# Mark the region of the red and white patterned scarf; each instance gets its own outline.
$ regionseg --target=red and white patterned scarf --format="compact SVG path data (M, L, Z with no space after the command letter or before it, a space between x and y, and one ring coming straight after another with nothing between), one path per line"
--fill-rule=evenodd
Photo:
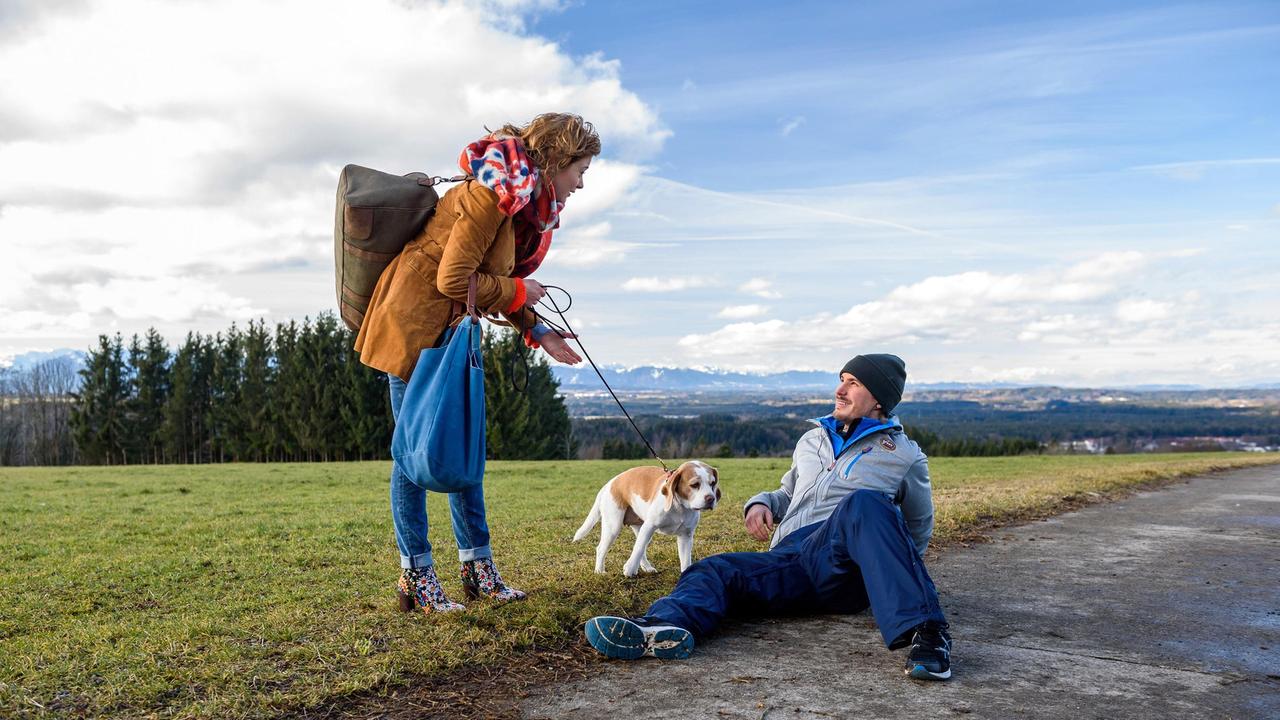
M516 253L513 277L524 278L533 273L545 258L551 242L552 232L559 225L559 213L564 205L556 200L553 184L543 177L527 156L522 143L518 138L502 135L491 135L472 143L463 149L459 159L459 168L498 194L498 209L509 217L515 217Z

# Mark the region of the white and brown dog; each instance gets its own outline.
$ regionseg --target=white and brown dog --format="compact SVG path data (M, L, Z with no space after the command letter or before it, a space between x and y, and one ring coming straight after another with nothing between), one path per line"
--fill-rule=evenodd
M635 545L623 571L626 577L635 577L639 571L652 572L657 571L647 558L647 547L655 532L676 536L678 553L682 573L692 562L693 536L702 511L714 509L721 496L716 468L700 461L688 461L668 473L654 466L637 467L624 471L607 482L598 493L591 511L572 539L576 542L584 538L597 522L601 522L601 536L596 555L595 573L603 573L606 552L624 526L629 526L636 535Z

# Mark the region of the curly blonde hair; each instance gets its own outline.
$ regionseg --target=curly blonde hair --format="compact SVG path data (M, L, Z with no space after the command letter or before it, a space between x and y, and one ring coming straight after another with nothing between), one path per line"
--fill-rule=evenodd
M584 157L600 155L601 149L600 139L593 126L579 115L566 113L544 113L535 117L526 125L519 127L509 123L502 126L493 134L520 137L531 160L546 176L553 176L574 162Z

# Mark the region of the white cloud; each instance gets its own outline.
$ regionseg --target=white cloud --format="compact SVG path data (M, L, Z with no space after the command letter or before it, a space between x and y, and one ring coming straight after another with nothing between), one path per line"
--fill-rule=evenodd
M634 243L621 242L609 239L611 224L607 222L600 222L579 229L565 230L557 233L553 240L553 244L544 263L548 267L557 267L562 266L584 268L619 263L626 259L627 252L639 246Z
M668 292L709 286L714 282L709 278L696 276L672 277L634 277L629 279L622 284L622 289L631 292Z
M631 191L646 169L642 166L607 159L597 158L592 161L583 181L584 187L574 193L567 203L564 215L562 219L565 227L592 221L601 214L613 208Z
M1130 170L1155 172L1174 179L1192 181L1201 179L1208 170L1219 168L1253 166L1280 165L1280 157L1258 157L1256 158L1244 158L1192 161L1165 163L1134 166Z
M782 297L781 293L772 289L773 282L762 278L753 278L739 286L738 290L741 292L755 295L767 299L777 299Z
M768 313L769 309L765 306L757 304L750 304L746 305L727 306L718 312L716 317L738 320L762 316Z
M155 323L169 337L191 330L214 331L253 313L277 319L313 314L332 305L332 213L337 171L349 161L393 172L455 173L459 148L489 128L551 110L577 112L595 124L611 159L594 161L584 188L570 201L554 251L565 265L589 266L622 258L633 245L611 239L606 210L629 192L645 169L634 163L655 153L669 134L650 107L621 85L619 64L599 56L572 58L547 39L521 35L524 15L559 9L558 0L364 2L284 0L277 2L172 3L155 0L91 0L22 13L22 33L5 36L0 55L0 236L12 261L0 265L0 312L8 338L58 331L73 337L119 328L128 333ZM361 47L359 63L333 48L354 43Z
M1002 368L996 368L985 366L975 366L969 369L969 377L980 378L985 382L1001 382L1035 384L1051 382L1063 375L1058 368L1038 366Z
M87 312L59 313L51 313L38 310L21 310L13 313L0 313L0 335L11 337L58 338L70 335L81 335L90 330L90 316Z
M1000 339L1067 345L1103 335L1118 335L1118 330L1109 326L1107 309L1098 304L1124 289L1141 284L1137 271L1148 259L1140 253L1105 253L1059 270L1043 269L1031 272L1001 274L979 271L932 277L894 288L881 298L858 303L839 315L825 313L801 320L732 323L712 332L686 335L679 342L696 357L729 357L741 354L743 347L790 352L796 347L828 347L855 341L862 345L910 344L919 342L966 343ZM1153 322L1168 317L1174 309L1171 304L1126 300L1114 313L1131 323ZM767 289L766 280L753 280L752 289ZM1079 310L1063 311L1074 304Z
M836 367L853 352L895 352L907 359L912 382L941 381L1052 383L1095 386L1172 382L1220 385L1262 381L1280 371L1280 325L1274 321L1274 302L1261 285L1257 304L1221 305L1224 289L1213 284L1178 288L1181 280L1204 272L1204 259L1173 253L1106 253L1069 264L1002 273L978 271L928 277L853 303L842 312L817 312L812 305L785 304L772 310L786 318L739 320L682 335L674 344L687 359L680 364L702 363L741 369L765 369L778 366L814 368ZM1094 278L1084 293L1077 289L1085 275ZM1156 286L1168 289L1158 297L1151 296Z
M1160 320L1170 317L1174 310L1174 305L1170 303L1151 300L1133 299L1127 299L1118 304L1115 311L1116 318L1125 323L1146 323L1156 320Z
M783 137L787 137L793 132L804 124L807 119L803 116L796 116L784 119L780 133Z

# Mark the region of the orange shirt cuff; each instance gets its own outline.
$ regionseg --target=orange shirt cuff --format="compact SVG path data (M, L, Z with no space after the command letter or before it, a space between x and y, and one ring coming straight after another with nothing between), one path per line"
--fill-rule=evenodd
M506 314L511 314L520 310L525 304L527 293L526 288L522 280L515 278L516 288L515 295L512 302L505 310Z

